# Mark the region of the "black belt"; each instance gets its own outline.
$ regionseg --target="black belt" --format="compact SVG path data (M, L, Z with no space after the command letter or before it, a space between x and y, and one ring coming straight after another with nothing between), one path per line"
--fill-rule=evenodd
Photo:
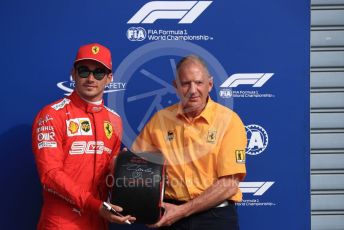
M164 202L173 204L177 205L181 205L187 202L188 201L183 201L172 199L164 199Z
M187 202L187 201L176 200L174 199L164 199L164 202L173 204L177 205L181 205ZM231 205L235 205L235 202L231 200L227 200L225 201L214 207L214 208L225 207Z

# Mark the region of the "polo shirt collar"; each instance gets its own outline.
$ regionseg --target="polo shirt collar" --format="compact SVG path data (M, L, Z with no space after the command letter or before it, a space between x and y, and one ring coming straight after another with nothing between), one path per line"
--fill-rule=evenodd
M194 120L203 119L209 124L212 122L214 111L212 110L213 104L214 106L214 101L208 95L208 98L207 103L205 107L201 113L201 114L197 116ZM176 115L177 117L187 119L183 112L183 110L181 102L178 105L177 109L177 113Z

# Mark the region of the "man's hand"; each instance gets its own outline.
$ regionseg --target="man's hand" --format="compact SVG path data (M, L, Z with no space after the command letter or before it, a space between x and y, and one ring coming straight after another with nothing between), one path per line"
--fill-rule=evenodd
M207 210L216 206L235 194L237 192L238 188L239 181L236 175L231 175L222 177L218 180L211 186L197 197L179 206L167 203L162 203L165 210L164 216L156 223L152 225L148 225L148 227L159 228L157 227L168 226L183 218L202 211Z
M147 227L152 228L158 228L164 226L169 226L186 216L186 214L184 210L183 205L176 205L168 203L163 203L163 207L165 210L163 217L156 223L151 225L147 225Z
M120 224L125 224L126 221L133 222L137 219L136 218L129 215L121 217L122 216L115 215L111 213L111 212L107 210L102 206L101 206L99 210L99 215L110 222ZM108 203L110 206L118 212L121 212L123 209L121 207Z

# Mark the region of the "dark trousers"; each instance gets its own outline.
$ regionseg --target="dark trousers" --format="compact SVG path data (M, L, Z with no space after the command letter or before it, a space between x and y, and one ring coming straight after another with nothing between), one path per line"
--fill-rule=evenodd
M213 208L203 212L197 213L186 218L180 220L168 227L163 227L158 229L165 230L239 230L238 216L237 214L236 207L234 203L230 203L229 206L217 208Z

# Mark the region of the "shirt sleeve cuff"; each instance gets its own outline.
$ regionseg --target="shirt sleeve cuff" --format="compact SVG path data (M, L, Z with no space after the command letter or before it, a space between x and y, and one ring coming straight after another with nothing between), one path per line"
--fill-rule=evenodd
M91 195L90 195L86 201L86 204L85 209L88 209L97 213L99 213L99 210L102 203L102 201L95 198Z

